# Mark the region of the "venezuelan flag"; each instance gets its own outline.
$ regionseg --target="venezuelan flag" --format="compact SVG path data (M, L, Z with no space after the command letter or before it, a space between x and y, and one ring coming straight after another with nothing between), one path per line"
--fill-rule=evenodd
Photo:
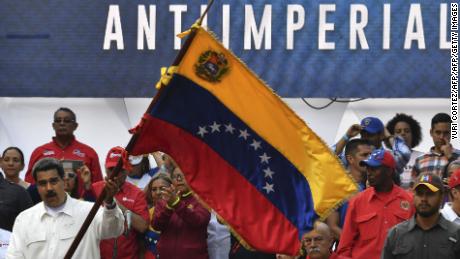
M300 236L311 228L315 219L325 217L332 208L357 191L357 187L322 140L277 96L234 55L226 49L211 35L202 28L198 28L195 36L172 78L156 98L139 129L138 138L132 153L138 154L161 150L171 155L182 169L190 186L205 204L216 211L240 238L257 250L273 253L296 254L300 248Z

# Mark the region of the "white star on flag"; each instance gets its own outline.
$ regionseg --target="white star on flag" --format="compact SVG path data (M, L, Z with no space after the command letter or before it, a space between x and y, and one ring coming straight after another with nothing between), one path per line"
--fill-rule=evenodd
M220 132L220 127L221 125L214 121L212 125L208 126L211 128L211 133L216 132L214 131Z
M257 149L261 148L261 141L257 141L254 139L252 143L252 144L249 145L253 147L256 152L257 150Z
M272 177L275 172L273 171L269 168L265 169L262 171L265 173L265 177L268 177L272 179L274 177Z
M268 195L270 192L274 192L274 184L269 184L267 181L266 184L264 187L262 187L267 193Z
M227 124L229 125L225 125L225 132L230 132L232 135L235 129L231 123Z
M262 156L258 156L261 158L261 163L266 163L268 164L269 163L269 159L272 157L270 157L265 153L264 152Z
M240 130L240 134L239 137L241 137L245 139L246 141L247 139L250 135L247 131L247 129L243 130Z
M202 127L199 126L199 130L197 134L198 135L200 135L203 139L204 137L204 135L209 132L206 130L206 126Z

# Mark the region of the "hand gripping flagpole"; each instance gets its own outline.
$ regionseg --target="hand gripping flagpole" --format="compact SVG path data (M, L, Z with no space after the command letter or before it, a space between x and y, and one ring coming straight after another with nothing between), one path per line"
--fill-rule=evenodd
M71 259L83 237L89 227L97 212L102 203L106 196L106 192L105 188L104 188L91 209L87 217L81 227L74 240L66 253L64 259ZM187 38L183 46L180 50L171 66L175 66L179 65L184 56L192 42L196 34L195 26L201 26L202 21L212 5L215 0L209 0L207 6L205 10L198 20L190 30ZM133 134L130 140L125 149L129 154L134 146L137 140L138 136L138 132L142 126L142 119L141 122L132 132ZM146 113L149 111L161 94L162 90L164 89L165 83L162 79L161 84L155 96L146 111ZM118 175L121 170L123 163L122 159L120 158L109 179L113 179Z

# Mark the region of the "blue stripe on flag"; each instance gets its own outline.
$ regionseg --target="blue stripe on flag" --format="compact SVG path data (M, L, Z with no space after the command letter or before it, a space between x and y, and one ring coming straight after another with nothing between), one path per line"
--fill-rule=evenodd
M299 235L306 229L310 228L314 220L318 217L314 211L310 187L305 177L279 152L250 128L209 92L192 81L180 75L176 74L165 88L151 111L151 115L175 125L187 131L203 141L219 154L235 168L273 204L282 212L291 223L299 229Z

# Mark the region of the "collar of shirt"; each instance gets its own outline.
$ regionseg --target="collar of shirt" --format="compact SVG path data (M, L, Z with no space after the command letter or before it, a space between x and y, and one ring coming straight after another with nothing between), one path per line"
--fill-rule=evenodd
M447 220L443 217L441 213L439 213L439 215L438 222L431 228L429 229L432 229L438 226L439 226L446 230L449 230L449 225ZM416 226L421 229L416 222L416 216L417 216L416 214L409 220L408 231L413 231ZM423 230L423 229L421 230L425 231L427 230Z
M393 187L391 191L390 190L390 195L389 195L391 198L388 202L393 200L397 198L398 197L405 198L402 193L403 190L399 187L397 185L393 184ZM377 198L377 192L376 192L374 187L370 187L371 195L369 195L368 201L370 202L372 199Z
M60 149L67 149L75 144L76 140L75 136L72 136L72 139L69 145L63 148L61 148L56 139L56 137L54 137L52 138L52 142L55 146L60 148Z
M66 200L63 208L61 212L66 214L70 216L74 216L73 207L73 202L74 204L73 198L71 198L67 193L66 196ZM38 207L40 208L38 215L39 214L41 220L46 215L50 215L47 211L45 205L43 201L42 202L42 206Z

